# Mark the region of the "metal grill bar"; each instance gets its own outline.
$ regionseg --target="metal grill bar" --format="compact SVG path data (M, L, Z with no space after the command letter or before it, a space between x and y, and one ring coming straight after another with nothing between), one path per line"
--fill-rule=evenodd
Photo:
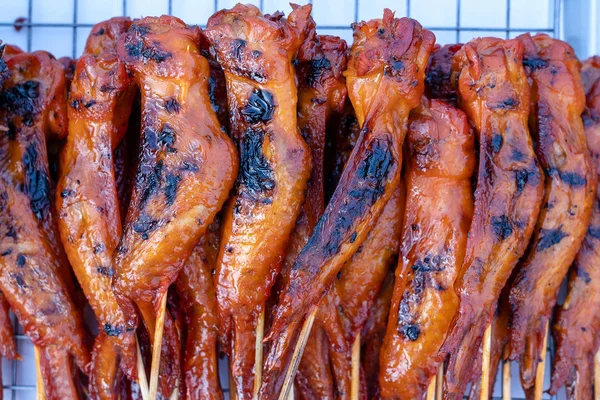
M508 38L512 32L523 32L523 31L548 33L555 37L560 37L562 0L548 0L548 6L553 8L552 28L529 28L523 27L515 28L511 26L511 0L507 0L506 13L506 27L461 26L461 0L456 0L456 21L455 26L426 26L429 30L444 32L456 32L456 43L460 42L460 33L465 31L474 32L493 32L504 33ZM21 23L16 23L12 21L0 21L0 27L12 27L26 29L26 45L27 51L32 51L33 28L72 28L73 32L71 55L74 59L77 55L77 34L79 28L91 28L95 24L78 22L79 0L73 0L73 15L72 22L59 23L45 22L36 22L32 20L33 12L33 0L27 0L27 20ZM13 361L11 367L12 378L10 384L4 384L3 389L10 390L12 400L16 400L18 392L35 390L35 386L19 384L17 362ZM19 332L19 326L13 314L14 335L17 342L17 352L21 346L19 342L30 341L27 337ZM349 25L318 25L319 30L350 30ZM345 0L354 3L354 22L358 22L360 18L360 0ZM554 360L554 348L551 336L548 346L548 361ZM122 0L122 15L128 15L128 0ZM173 0L166 0L168 15L173 13ZM411 17L411 0L406 0L406 16ZM214 0L214 12L220 9L219 0ZM259 8L264 12L264 0L259 0ZM311 4L315 0L306 0ZM517 398L513 397L514 400L525 400ZM551 398L556 399L557 395ZM226 394L229 389L225 389Z

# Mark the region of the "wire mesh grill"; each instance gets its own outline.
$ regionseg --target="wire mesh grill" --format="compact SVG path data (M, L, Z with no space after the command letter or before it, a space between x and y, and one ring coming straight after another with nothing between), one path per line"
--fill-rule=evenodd
M559 37L561 32L561 22L562 0L539 0L547 6L548 22L539 26L512 23L513 7L521 5L522 0L509 0L489 2L478 0L453 0L445 10L436 10L439 14L446 11L457 14L454 22L442 24L432 24L422 21L424 26L437 34L439 44L464 42L475 36L491 35L506 38L513 37L524 32L544 32L554 37ZM71 21L51 22L37 21L33 18L37 0L24 0L26 15L20 15L12 20L1 20L7 16L4 12L0 18L0 33L16 32L25 36L25 40L21 40L23 47L30 51L38 49L34 42L35 29L72 30L70 51L61 54L55 53L57 57L68 55L74 58L78 56L88 34L94 23L78 21L83 0L61 0L70 4L66 6L54 3L54 7L68 7L73 10ZM328 23L320 23L316 16L318 29L322 33L336 34L343 37L347 40L351 40L351 30L349 22L356 22L374 17L365 12L367 6L380 13L385 6L395 11L397 15L423 19L422 15L416 15L415 11L422 1L400 0L337 0L338 6L347 14L346 7L354 7L350 17L342 22L348 24ZM23 362L2 360L3 389L5 398L15 400L35 399L35 388L35 368L27 368ZM504 2L506 17L504 24L486 25L487 19L474 24L465 20L466 10L478 1L485 7L493 7ZM28 364L33 367L33 347L12 314L17 350ZM164 13L177 15L187 21L199 16L178 14L174 7L185 0L154 0L147 3L162 3ZM281 7L286 7L287 0L250 0L263 11L272 12ZM232 0L199 0L203 8L209 8L207 12L212 13L222 8L232 7ZM138 17L141 15L133 15L129 5L136 0L112 0L120 3L112 16L118 15ZM518 366L513 363L513 399L520 400L525 398L518 388ZM227 363L223 359L220 366L223 387L227 393L228 383L226 377ZM551 337L549 337L546 377L554 356L554 351ZM315 6L326 4L331 0L307 0ZM499 376L494 393L495 399L500 399L501 393L498 389L501 379ZM146 14L159 14L149 10ZM544 397L557 399L563 396ZM11 34L8 39L0 37L10 43ZM204 23L209 15L203 15Z

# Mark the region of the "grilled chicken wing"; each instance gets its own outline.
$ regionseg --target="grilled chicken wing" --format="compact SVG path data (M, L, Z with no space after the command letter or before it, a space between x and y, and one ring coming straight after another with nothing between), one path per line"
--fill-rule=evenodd
M218 61L225 71L229 109L231 135L235 138L240 152L241 164L235 192L224 214L221 246L217 263L216 288L222 334L231 345L227 349L231 356L232 376L238 398L243 399L252 397L257 321L264 309L274 281L281 267L289 239L302 204L311 168L309 149L298 131L296 112L297 92L292 60L306 36L311 6L300 7L293 11L287 20L279 16L267 18L254 6L237 5L233 9L220 11L209 19L206 34Z
M27 334L40 352L40 363L46 394L49 399L79 398L78 386L74 379L73 358L81 370L86 372L89 356L84 343L83 319L73 302L71 272L58 237L50 186L46 141L47 137L64 137L67 131L66 94L66 82L64 67L48 53L40 52L15 54L6 62L11 76L4 84L0 97L0 121L7 129L0 139L0 288Z
M452 60L455 54L462 48L463 44L449 44L442 46L436 45L427 65L425 84L425 92L428 98L445 100L455 105L457 99L455 83L451 81L452 69Z
M459 297L459 307L454 317L442 351L453 355L455 363L448 365L444 383L448 398L461 398L472 373L472 361L479 348L485 329L491 321L494 307L503 288L519 258L523 255L537 219L543 192L543 182L540 168L535 157L527 123L529 111L529 88L522 64L523 46L519 41L484 38L468 43L454 56L452 71L457 75L457 91L461 108L465 111L479 136L479 161L473 220L470 227L465 258L454 287Z
M187 340L184 357L183 368L186 395L186 399L223 399L223 394L220 387L218 371L217 338L218 329L216 297L212 275L215 267L219 245L219 224L215 221L208 229L188 259L176 282L176 287L187 328L186 332Z
M575 400L591 399L593 397L592 388L594 365L594 357L600 345L600 276L600 198L597 193L592 212L592 217L587 232L569 275L568 294L564 304L557 310L553 333L556 343L556 354L552 377L552 384L549 391L554 395L566 382L568 398ZM588 146L596 166L600 171L600 57L596 56L586 61L581 71L581 75L587 99L583 118Z
M448 331L451 319L458 307L458 298L452 287L464 260L468 232L473 214L473 200L471 182L475 164L474 138L465 113L440 100L424 100L422 106L411 115L407 140L410 157L407 164L407 198L402 237L401 261L396 271L395 286L387 332L381 351L380 380L382 398L415 399L422 398L432 377L436 374L439 365L445 358L444 354L439 352Z
M591 216L597 183L597 174L588 150L581 115L585 106L585 96L579 74L580 64L570 46L566 43L543 34L532 37L527 33L516 38L525 46L524 65L531 85L531 133L536 143L535 151L546 174L545 191L539 216L527 254L516 270L510 292L510 303L513 310L511 319L510 338L511 360L520 357L521 382L526 390L533 388L536 371L543 345L547 322L554 307L560 286L584 238Z
M112 155L125 134L135 92L124 66L116 57L116 43L126 32L132 22L127 18L115 18L95 25L88 40L84 54L78 62L71 87L69 112L69 132L60 163L61 174L57 187L56 203L59 217L58 224L67 255L82 289L96 316L101 331L95 341L91 371L90 390L91 395L103 399L116 398L116 375L119 355L124 369L129 377L135 376L135 339L134 332L128 330L127 319L118 304L111 287L113 273L112 256L122 233L119 203ZM120 355L115 345L117 341L126 350Z
M293 265L289 282L277 307L273 324L268 339L276 338L301 320L304 314L320 300L345 262L349 260L366 238L373 223L380 214L399 183L402 160L402 144L406 131L406 124L410 110L417 106L423 91L424 69L434 41L434 34L422 28L417 22L407 18L395 19L391 10L385 10L383 19L357 24L355 28L355 40L346 76L349 93L362 129L361 135L344 171L339 184L313 234ZM261 390L262 396L269 397L278 391L281 380L271 379ZM267 358L267 370L271 367Z
M235 147L222 131L209 99L209 62L199 54L200 32L199 27L190 27L175 17L164 16L159 18L149 17L134 22L118 46L118 52L141 90L142 114L141 148L136 176L123 235L113 258L114 274L113 289L128 318L127 330L137 327L136 305L140 311L152 342L154 337L155 313L170 284L174 282L188 257L227 198L237 173L237 161ZM176 340L175 324L167 323L164 329L172 330L168 335ZM173 386L162 385L163 395L168 396ZM162 363L164 368L171 369L171 363ZM180 347L173 344L174 351Z

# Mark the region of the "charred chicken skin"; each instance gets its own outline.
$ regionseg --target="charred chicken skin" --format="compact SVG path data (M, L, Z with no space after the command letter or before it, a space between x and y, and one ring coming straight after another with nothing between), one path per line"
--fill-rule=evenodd
M459 304L441 352L452 354L454 362L448 365L444 383L447 398L461 398L472 373L472 362L480 346L484 331L490 322L500 294L518 260L524 253L536 222L543 194L543 184L541 171L535 156L527 124L529 112L529 88L523 65L523 46L519 41L484 38L465 44L454 57L452 70L456 77L459 103L468 116L479 137L479 161L473 220L470 226L465 259L455 284L455 290L459 297Z
M220 11L209 19L206 34L217 60L224 69L227 87L231 135L237 143L240 155L240 170L235 191L224 214L220 248L215 279L222 335L231 358L232 377L238 399L251 398L254 383L256 328L275 279L280 271L289 239L302 205L311 169L310 152L297 127L297 91L292 60L306 36L311 6L299 7L290 14L287 20L279 15L272 18L264 17L257 7L237 4L233 9Z
M402 149L409 112L418 105L423 91L424 70L434 41L434 34L422 28L416 21L407 18L395 19L393 13L386 9L383 20L374 20L355 25L355 39L346 73L347 85L362 131L334 194L308 242L292 266L289 280L275 312L273 324L268 336L269 340L289 334L286 330L298 325L308 310L316 305L326 292L339 270L349 260L366 238L372 225L399 184L402 161ZM273 377L263 382L262 394L266 399L277 393L282 381ZM267 372L276 364L276 354L271 350L266 363Z
M209 72L208 61L199 53L200 31L198 27L190 27L175 17L163 16L159 18L149 17L135 21L119 43L118 53L141 91L142 115L140 155L123 235L113 257L113 290L128 319L127 331L137 326L136 306L140 311L152 342L154 334L156 312L170 284L174 282L187 259L227 198L237 173L237 160L235 146L223 132L210 102L208 86ZM169 337L176 339L175 324L167 323L165 328ZM173 381L162 384L163 395L169 397ZM170 369L175 375L173 363L163 363L161 368ZM174 342L171 349L179 349Z
M185 354L183 360L183 376L186 399L208 399L219 400L224 398L219 381L218 369L217 338L218 330L216 296L213 282L212 273L216 265L216 261L219 245L219 224L215 221L209 228L189 257L177 279L176 286L180 301L180 307L183 312L187 329L186 334Z
M125 351L121 355L124 369L129 377L135 377L135 340L134 331L128 330L127 319L118 304L111 287L113 273L112 256L122 234L120 210L112 155L125 133L133 99L134 91L124 65L116 57L116 44L120 37L125 34L131 23L128 18L115 18L98 24L93 28L84 53L77 65L71 88L69 108L69 131L60 162L61 175L57 187L56 201L59 219L58 224L67 255L77 278L98 320L100 331L95 343L91 370L90 395L103 399L116 398L116 377L119 354L116 345L117 341Z
M600 345L600 316L598 312L600 305L600 199L597 194L594 203L591 220L581 247L569 274L568 294L564 304L557 311L553 331L553 335L556 341L556 353L552 376L552 384L549 391L554 394L565 384L567 384L567 397L574 400L593 399L592 387L594 366L594 357ZM600 171L600 58L596 56L583 63L581 75L587 99L583 118L587 143L596 167Z
M547 322L554 307L560 286L584 238L593 208L597 183L597 174L588 150L581 115L585 106L585 96L579 73L580 65L571 47L566 43L543 34L532 37L527 33L516 38L525 46L524 66L530 82L532 107L530 121L531 133L536 143L536 153L545 173L545 191L539 216L526 257L520 264L511 286L510 301L513 312L511 319L510 339L511 359L520 358L521 381L526 390L533 388L537 367L542 350Z
M428 98L445 100L455 105L457 98L456 89L451 79L452 71L452 60L455 54L462 48L463 44L449 44L444 46L436 45L427 65L425 84L425 92Z
M445 356L439 351L447 334L451 320L458 306L458 298L453 289L453 285L463 263L467 240L467 236L473 213L473 200L471 182L475 164L474 138L466 116L462 111L442 101L424 99L422 106L411 114L407 139L410 158L407 163L407 197L402 236L402 258L396 270L395 286L387 332L381 351L380 380L382 398L417 399L422 397Z
M74 380L73 359L81 371L87 372L89 355L85 346L82 316L73 302L70 269L58 237L50 185L46 141L50 137L63 137L67 134L66 81L64 67L48 53L40 51L32 53L20 53L9 58L6 63L11 75L4 83L0 96L0 122L6 129L0 141L0 289L39 352L42 376L47 399L74 399L79 397L77 384Z

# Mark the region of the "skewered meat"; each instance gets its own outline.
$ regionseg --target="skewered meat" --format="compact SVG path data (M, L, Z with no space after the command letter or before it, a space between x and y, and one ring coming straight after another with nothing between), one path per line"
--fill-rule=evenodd
M366 238L373 223L380 214L399 183L402 160L402 144L406 131L406 124L410 110L417 106L423 91L424 69L434 41L434 34L424 29L415 21L407 18L395 19L391 10L385 10L383 19L355 25L355 40L346 76L349 93L362 129L358 143L354 149L335 192L313 234L293 265L289 282L277 307L268 340L290 335L290 330L297 327L305 313L320 300L345 262L349 260ZM266 398L273 397L282 383L281 379L265 377L260 394ZM267 377L280 351L285 349L275 346L271 350L266 363Z
M32 53L18 53L8 58L7 63L11 76L4 84L0 97L0 122L8 129L0 137L0 280L0 289L39 352L44 388L49 399L78 398L78 389L74 377L73 358L81 371L87 372L89 355L85 346L82 317L72 300L73 287L69 265L59 242L50 187L46 140L50 137L65 137L67 130L66 82L64 67L48 53L40 51Z
M554 307L560 286L583 240L591 216L597 183L597 175L587 147L581 115L585 106L585 96L579 74L580 64L570 46L566 43L543 34L532 37L527 33L516 38L524 45L525 53L523 63L531 85L531 132L536 144L535 152L545 172L545 191L539 216L526 257L520 264L512 280L510 295L510 303L513 310L510 326L510 360L520 357L521 381L526 391L533 390L536 372L543 346L547 322Z
M600 199L597 193L592 211L592 218L585 237L569 274L568 294L564 304L557 310L553 333L556 343L556 354L552 377L552 384L549 391L553 394L566 383L568 399L583 399L592 398L592 386L594 366L594 357L600 345L600 316L598 312L600 305ZM597 168L599 168L600 150L600 58L596 56L586 61L581 71L581 76L587 99L583 118L588 146Z
M455 54L462 48L463 44L450 44L442 46L436 45L427 65L425 84L425 92L428 98L444 100L455 104L457 100L457 96L456 92L455 83L451 81L452 69L452 60Z
M465 113L442 101L424 99L422 104L411 116L407 140L410 157L407 164L407 198L402 237L402 259L396 270L395 285L387 331L381 354L381 367L380 382L382 398L417 399L422 397L445 355L439 352L448 331L452 318L458 307L458 298L453 289L453 285L463 263L467 241L467 235L473 214L473 200L471 182L475 164L474 138Z
M113 259L114 274L113 289L128 319L126 330L137 327L136 307L140 310L151 340L154 339L155 315L170 284L174 282L183 265L225 201L237 175L237 161L235 147L223 132L210 103L208 86L209 64L199 51L200 31L198 27L190 27L175 17L163 16L159 18L149 17L135 21L119 44L118 52L141 90L142 114L141 148L136 176L123 234ZM174 324L168 321L165 325L165 334L173 340L171 348L174 353L179 348ZM175 379L162 385L163 395L169 397ZM171 371L171 376L176 377L172 363L164 362L161 367ZM177 354L169 359L178 359Z
M180 301L180 307L184 314L186 324L187 341L185 345L183 372L187 399L197 399L201 398L219 400L224 398L220 386L218 372L217 338L218 330L216 296L213 282L212 273L215 267L219 245L219 224L215 221L208 229L188 259L176 282L176 286Z
M543 190L541 171L535 157L527 123L529 111L529 88L522 64L523 46L519 41L484 38L465 44L454 57L452 70L457 76L457 91L461 107L467 114L479 137L479 163L473 220L469 232L465 260L454 287L459 297L459 307L452 321L450 330L442 348L443 353L453 354L454 363L447 366L444 385L448 398L461 398L472 373L472 362L480 346L484 331L491 321L494 307L503 288L518 260L524 253L538 216Z
M94 346L90 385L90 394L104 400L116 398L117 368L119 357L124 370L130 378L135 376L135 359L136 349L134 332L128 331L127 319L119 306L111 288L113 272L112 255L122 234L120 211L112 155L125 133L135 91L123 64L116 58L116 43L125 34L131 23L128 18L115 18L95 25L88 40L84 54L77 64L75 75L71 86L69 114L69 132L60 162L61 175L57 187L58 194L56 201L59 218L58 224L67 255L82 289L96 316L101 329ZM120 354L117 348L117 343L124 351Z
M241 164L235 192L224 214L223 230L215 280L222 334L227 340L226 350L230 353L232 376L238 399L251 398L253 388L257 322L264 309L274 281L280 270L289 238L304 199L304 194L311 169L309 149L298 131L296 114L297 96L292 60L306 36L311 6L299 7L290 14L287 20L280 15L273 18L264 17L256 6L237 5L233 9L220 11L209 19L206 34L218 61L225 72L230 119L230 129L240 151Z

